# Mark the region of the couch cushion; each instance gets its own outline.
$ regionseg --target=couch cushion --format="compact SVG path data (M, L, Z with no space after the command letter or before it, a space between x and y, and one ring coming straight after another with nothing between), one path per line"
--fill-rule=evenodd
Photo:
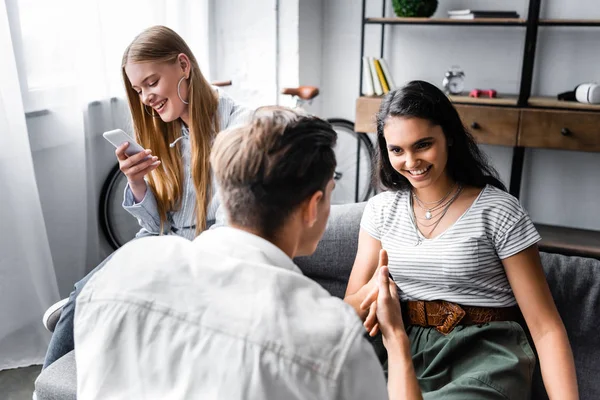
M74 351L71 351L53 363L41 372L35 382L35 391L37 400L76 400L77 382Z
M600 260L578 257L572 257L541 252L542 262L552 294L567 331L574 356L580 394L581 399L600 399L600 382L598 378L600 374L600 335L598 331L598 321L600 321ZM538 370L534 378L533 399L547 398Z
M314 280L320 284L333 295L343 299L347 284L357 251L360 222L366 202L353 204L333 205L331 209L330 217L324 234L314 254L307 257L299 257L294 260L306 276Z

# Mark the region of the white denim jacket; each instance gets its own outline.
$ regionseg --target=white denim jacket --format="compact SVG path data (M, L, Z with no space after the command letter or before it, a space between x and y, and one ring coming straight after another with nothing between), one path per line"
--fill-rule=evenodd
M78 399L278 399L387 399L386 385L382 369L372 347L363 337L364 329L353 309L304 275L287 255L272 243L246 232L227 227L222 227L204 232L192 242L175 236L149 237L130 242L117 252L104 268L93 276L78 297L75 315L75 353L77 368Z

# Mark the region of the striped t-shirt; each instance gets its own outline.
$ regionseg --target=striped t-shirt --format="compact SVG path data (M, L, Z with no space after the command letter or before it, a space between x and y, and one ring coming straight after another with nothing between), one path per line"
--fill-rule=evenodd
M361 222L361 228L380 242L389 255L389 270L400 290L401 300L443 300L471 306L502 307L513 306L516 302L501 261L531 246L541 239L529 217L515 197L493 186L487 185L463 215L443 233L432 239L424 238L416 228L413 219L409 191L384 192L370 199L367 204Z

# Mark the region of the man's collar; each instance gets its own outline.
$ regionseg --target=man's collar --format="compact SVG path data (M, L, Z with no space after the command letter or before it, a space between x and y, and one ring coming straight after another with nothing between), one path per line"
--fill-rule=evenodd
M224 246L230 248L232 252L224 255L234 255L240 251L243 251L243 247L257 249L270 265L286 269L298 273L302 273L298 266L294 263L290 257L274 244L263 238L249 232L240 229L229 227L218 227L220 228L210 229L204 232L197 238L194 241L214 243L218 247ZM247 260L251 262L257 260Z

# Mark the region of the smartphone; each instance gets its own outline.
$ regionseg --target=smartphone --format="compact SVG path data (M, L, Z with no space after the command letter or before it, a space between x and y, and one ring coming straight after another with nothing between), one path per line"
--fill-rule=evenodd
M129 147L125 150L125 154L128 156L134 155L144 150L144 148L137 143L133 138L126 134L123 130L119 129L108 131L103 133L103 137L112 144L116 147L118 147L125 142L129 142Z

